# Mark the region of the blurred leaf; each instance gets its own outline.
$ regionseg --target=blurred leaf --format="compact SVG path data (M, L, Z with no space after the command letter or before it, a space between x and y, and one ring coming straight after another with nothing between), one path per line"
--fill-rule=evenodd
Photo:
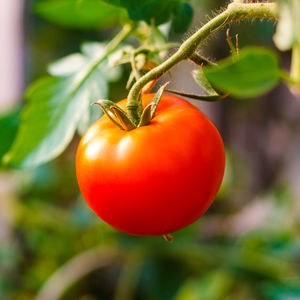
M181 7L181 0L146 0L142 1L138 0L123 0L125 1L117 0L104 0L105 2L121 7L126 8L128 12L130 18L134 20L141 20L146 21L149 25L153 19L156 25L168 22L174 13L177 17L178 12L178 18L184 19L185 21L189 21L187 14L190 14L191 8L188 4ZM181 22L177 19L178 28Z
M281 299L288 300L296 300L300 299L300 288L298 287L289 287L281 285L269 284L265 284L262 286L263 290L263 294L265 294L267 298L267 299L274 300L283 300Z
M108 94L108 81L105 77L105 73L99 69L94 71L93 75L86 82L86 88L89 93L89 95L83 110L81 114L81 117L78 124L78 131L80 135L84 134L88 127L101 117L102 112L89 105L97 99L102 98L107 98Z
M58 60L55 62L49 65L48 70L49 74L50 74L54 76L67 76L79 71L81 67L85 64L85 60L84 56L78 53L74 53L76 54L73 54Z
M285 51L290 49L296 44L300 44L300 20L299 16L300 12L300 4L299 0L280 0L279 3L279 21L277 25L276 32L273 38L275 44L281 51Z
M122 74L122 70L121 67L111 63L110 61L110 57L114 55L115 52L109 56L107 60L106 60L100 65L98 69L100 69L103 73L107 80L111 82L115 82L119 80ZM81 45L81 50L84 55L90 59L94 59L98 56L102 54L104 55L106 50L106 43L94 42L86 42ZM107 93L104 93L102 97L106 97Z
M113 77L107 58L96 68L93 67L99 58L105 54L105 44L93 43L87 43L82 46L83 53L73 54L57 61L49 66L49 73L57 77L48 77L38 81L31 86L27 93L27 98L29 102L22 115L21 126L16 139L11 150L5 158L12 166L29 167L33 167L50 160L57 156L64 150L71 140L77 127L81 133L85 131L89 125L93 122L100 116L99 112L91 108L90 103L100 98L106 98L108 91L108 80L116 79L116 73Z
M183 284L176 296L173 300L222 300L226 298L228 290L230 289L233 283L232 275L231 277L230 274L226 273L222 270L208 273L202 277L195 279L190 280Z
M281 77L281 70L279 65L278 58L274 52L270 50L261 48L250 47L240 51L239 57L231 57L221 61L219 65L213 66L205 67L204 72L207 78L214 87L221 90L222 92L231 94L236 97L241 98L246 98L258 96L268 91L278 84Z
M183 2L184 3L179 3L174 17L172 21L172 27L176 33L184 33L189 27L192 21L193 17L193 9L190 5L189 3Z
M50 21L66 27L89 29L103 29L126 21L127 17L126 11L120 7L111 5L107 2L99 0L84 0L80 1L76 0L38 0L33 7L34 12L44 18Z
M16 139L11 149L6 158L12 166L32 167L45 162L53 158L62 152L73 137L81 112L84 108L84 99L87 97L85 89L79 89L75 95L72 95L72 78L59 79L52 77L46 77L34 83L29 89L27 93L28 104L23 111L21 119L21 125Z
M82 53L75 53L62 58L52 63L48 67L48 71L50 75L61 77L68 76L80 71L88 64L99 56L105 54L106 48L106 43L92 42L86 42L81 45L81 49ZM121 68L110 63L108 59L99 65L97 69L103 73L103 77L110 81L117 81L121 76ZM107 83L104 87L104 84L100 84L102 91L101 97L103 98L107 97ZM97 86L94 87L97 88Z
M16 135L19 123L19 119L21 110L19 109L15 109L17 110L10 111L2 115L0 115L0 134L1 138L0 147L0 161L1 163L2 156L8 151L12 144Z

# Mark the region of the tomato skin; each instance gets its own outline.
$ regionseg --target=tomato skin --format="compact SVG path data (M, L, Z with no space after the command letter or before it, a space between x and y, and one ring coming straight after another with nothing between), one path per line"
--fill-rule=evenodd
M118 230L135 235L161 235L173 232L189 225L198 219L210 206L218 191L223 178L225 161L224 148L222 140L215 126L195 107L186 101L175 96L163 94L155 115L150 124L130 131L121 130L105 116L94 123L83 136L78 147L76 158L76 171L80 189L85 199L89 205L100 218ZM154 94L148 94L142 97L143 107L152 101ZM126 99L118 103L121 108L126 109Z

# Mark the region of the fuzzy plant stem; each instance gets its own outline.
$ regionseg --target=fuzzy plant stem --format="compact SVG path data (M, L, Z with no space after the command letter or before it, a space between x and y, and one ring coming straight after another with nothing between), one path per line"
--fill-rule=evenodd
M180 62L191 57L202 42L211 35L230 23L241 20L246 19L260 18L261 19L277 19L277 7L276 3L255 3L247 4L232 2L234 3L229 4L226 10L212 19L202 27L183 43L175 53L164 62L147 73L136 82L132 87L129 93L127 103L127 109L129 117L134 123L138 123L138 97L141 90L144 86L146 84L150 81L158 78L168 71L175 65Z

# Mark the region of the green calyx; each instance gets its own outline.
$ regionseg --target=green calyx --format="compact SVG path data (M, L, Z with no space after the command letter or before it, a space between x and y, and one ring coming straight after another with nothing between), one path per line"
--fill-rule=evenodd
M165 89L169 82L167 82L158 90L151 103L150 103L143 109L138 110L137 115L137 119L134 120L128 116L128 114L111 100L99 100L93 103L99 105L103 111L113 123L123 130L129 131L139 127L145 126L149 124L153 118L155 114L158 105Z
M127 113L118 106L112 101L108 100L99 100L99 101L92 103L99 105L103 111L113 123L123 130L131 130L136 128L135 124L128 118Z

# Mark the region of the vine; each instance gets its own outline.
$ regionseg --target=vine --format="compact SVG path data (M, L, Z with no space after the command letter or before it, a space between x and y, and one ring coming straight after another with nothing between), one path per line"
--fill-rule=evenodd
M127 109L129 117L136 125L139 121L138 108L138 97L142 88L149 82L160 77L174 66L183 60L190 59L197 62L201 61L200 57L195 54L196 50L203 41L211 35L225 26L230 23L245 19L259 18L266 19L277 19L277 7L276 3L259 3L245 4L233 2L234 3L229 4L226 10L212 19L202 27L182 44L174 54L164 62L151 70L138 80L132 87L128 95Z

